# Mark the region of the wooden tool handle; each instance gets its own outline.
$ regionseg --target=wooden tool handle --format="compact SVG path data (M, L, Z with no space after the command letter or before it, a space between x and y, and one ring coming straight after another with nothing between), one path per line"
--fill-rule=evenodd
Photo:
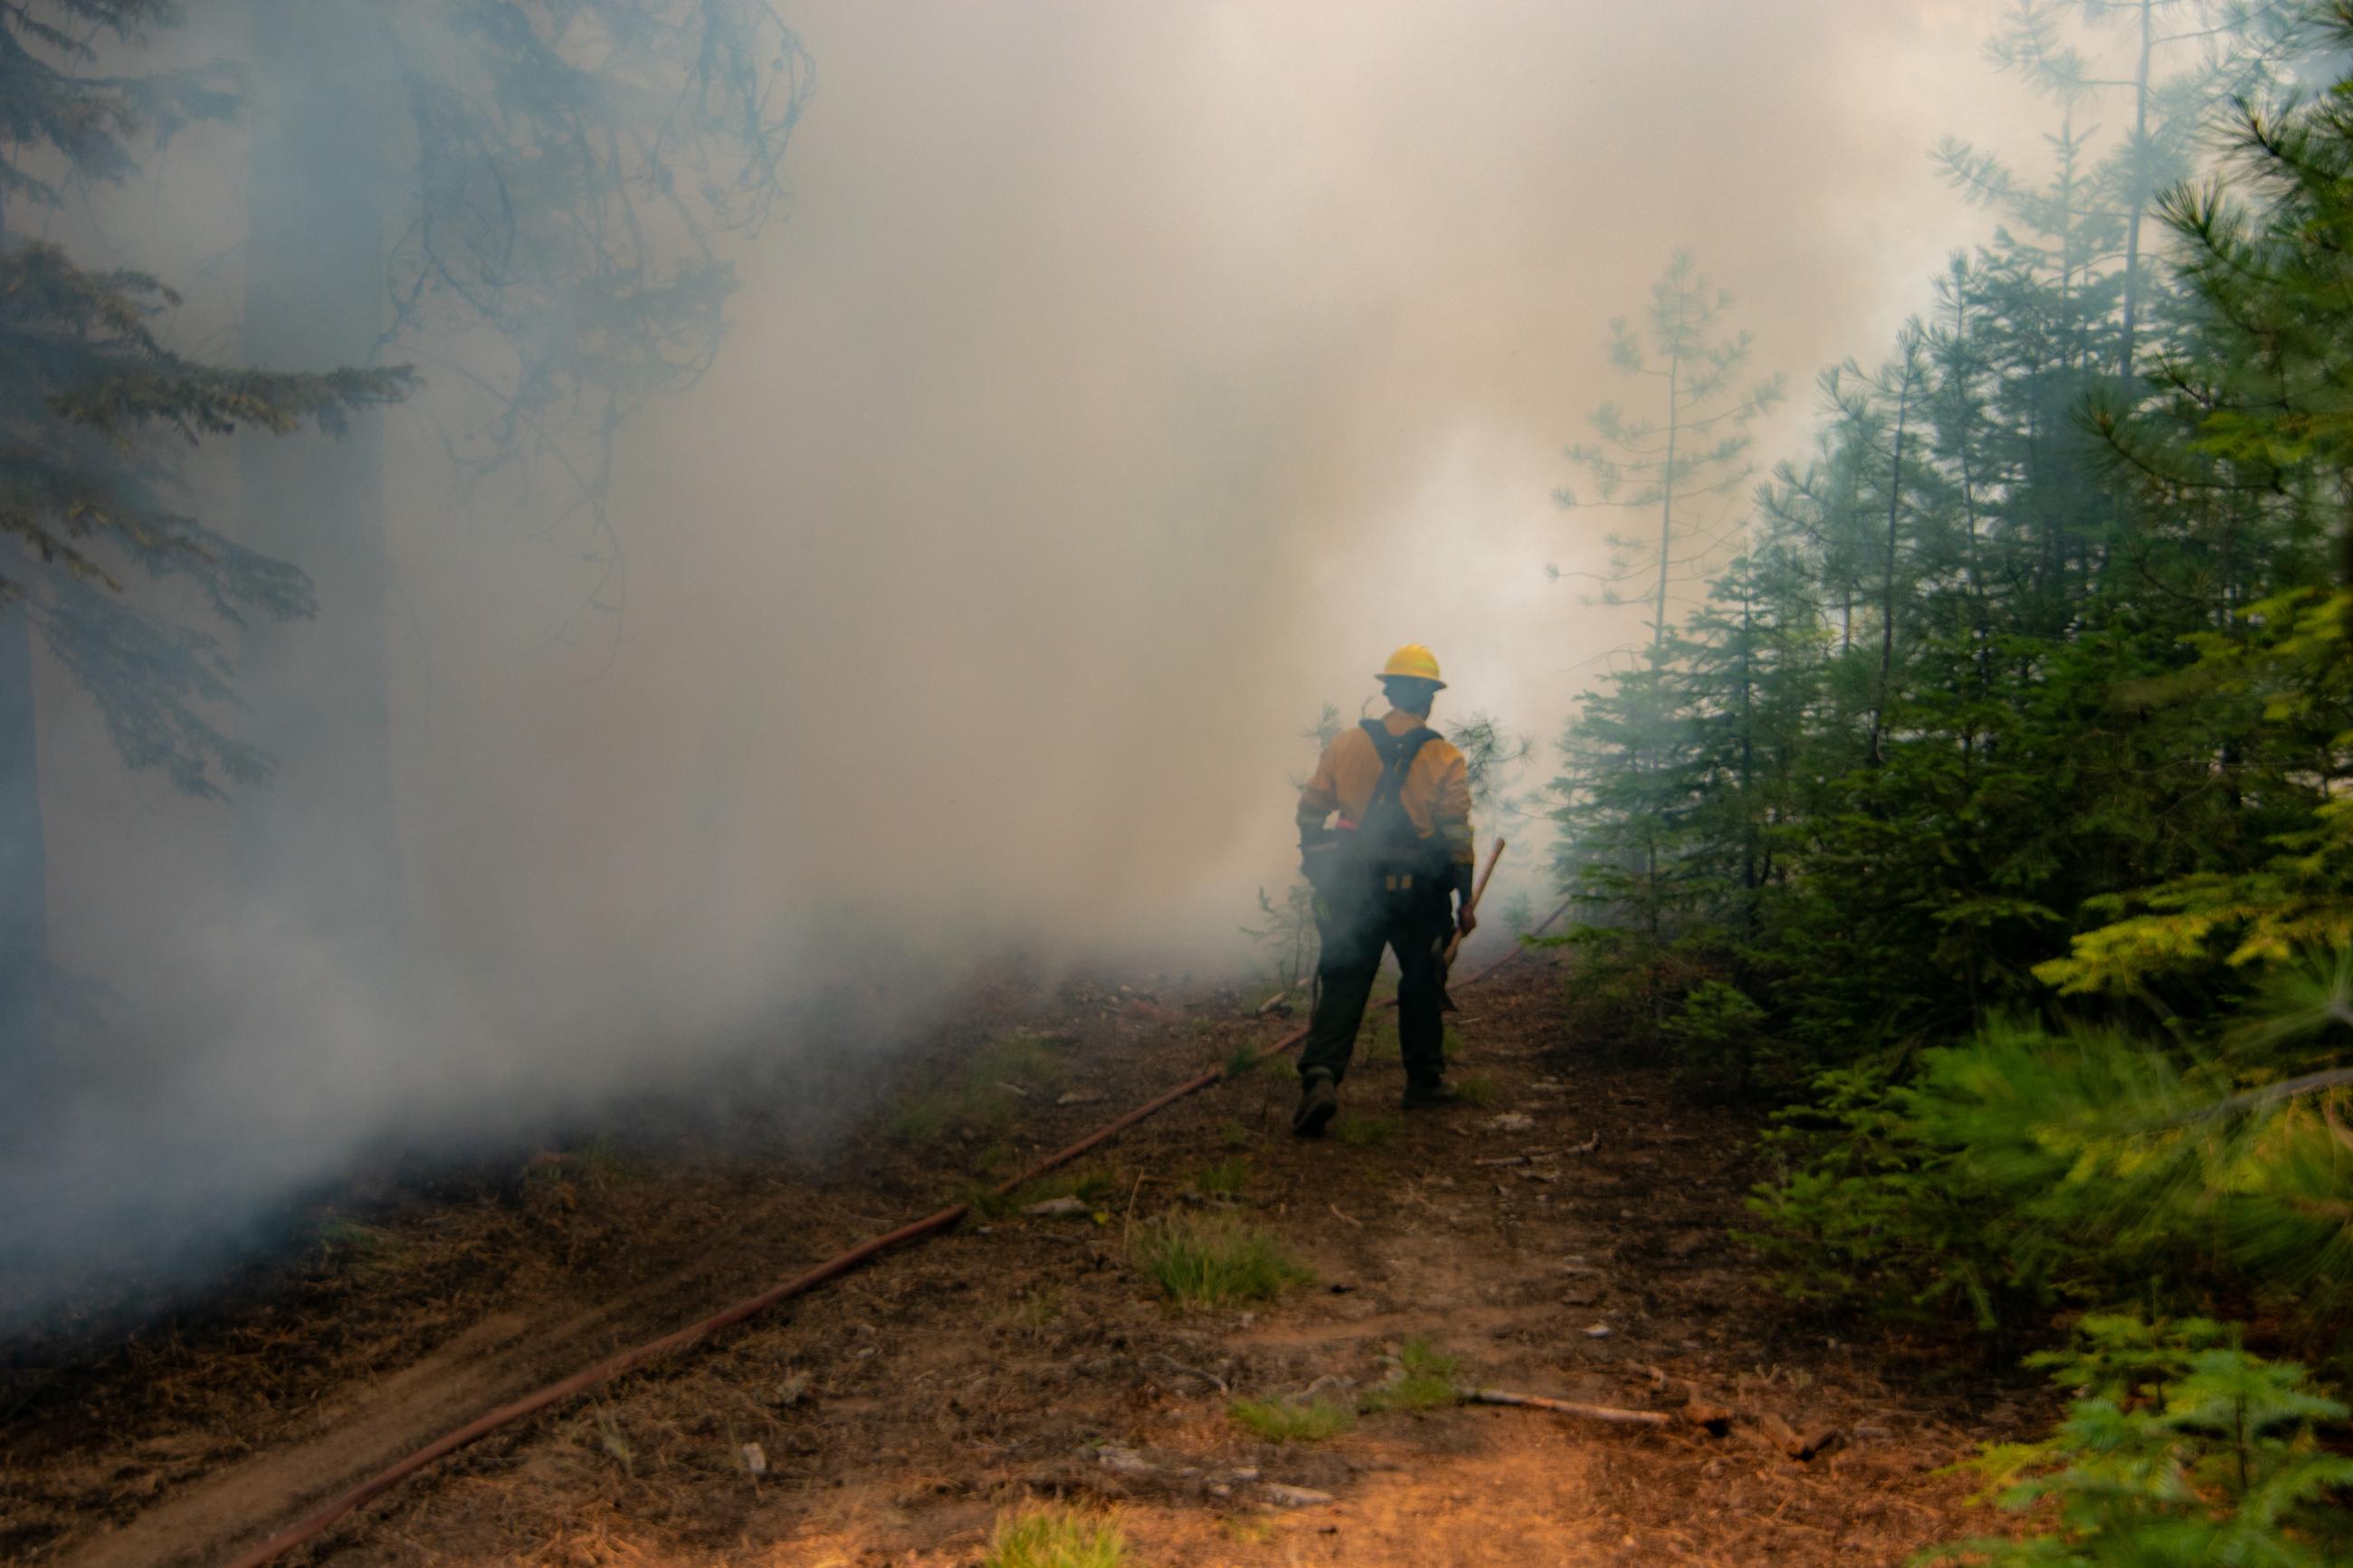
M1475 883L1466 909L1475 911L1497 867L1506 844L1505 840L1499 837L1493 845L1484 868ZM1461 943L1462 933L1458 926L1442 954L1441 965L1451 965Z

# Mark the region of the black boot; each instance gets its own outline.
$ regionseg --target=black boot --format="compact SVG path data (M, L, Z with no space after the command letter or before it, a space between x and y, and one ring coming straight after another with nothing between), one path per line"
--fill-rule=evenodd
M1402 1108L1408 1110L1443 1108L1460 1103L1460 1092L1454 1086L1440 1079L1428 1082L1408 1084L1401 1101Z
M1303 1075L1301 1099L1293 1117L1292 1129L1295 1135L1303 1137L1319 1137L1336 1113L1338 1105L1335 1080L1326 1074L1317 1072Z

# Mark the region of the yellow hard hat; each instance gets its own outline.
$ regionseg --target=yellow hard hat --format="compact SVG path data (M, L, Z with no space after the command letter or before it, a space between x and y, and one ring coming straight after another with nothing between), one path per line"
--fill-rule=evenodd
M1436 689L1444 689L1447 684L1440 678L1440 668L1434 654L1423 644L1408 644L1399 647L1390 656L1387 665L1379 673L1379 679L1408 678L1429 681Z

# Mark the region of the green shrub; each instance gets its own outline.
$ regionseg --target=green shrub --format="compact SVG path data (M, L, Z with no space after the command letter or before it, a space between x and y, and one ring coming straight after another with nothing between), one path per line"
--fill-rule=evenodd
M998 1517L981 1568L1121 1568L1127 1561L1124 1538L1113 1519L1064 1508L1038 1508Z
M1324 1441L1353 1427L1355 1414L1345 1405L1321 1396L1308 1404L1289 1400L1269 1402L1237 1400L1229 1406L1229 1416L1239 1425L1270 1442Z
M1135 1227L1130 1241L1130 1258L1169 1301L1178 1304L1222 1305L1271 1300L1288 1287L1312 1279L1310 1273L1290 1258L1268 1234L1224 1214L1166 1215Z
M1742 1092L1802 1081L1802 1073L1794 1074L1786 1049L1771 1036L1767 1011L1737 987L1716 979L1702 980L1685 992L1662 1029L1676 1081L1689 1087L1725 1092Z
M2031 1358L2077 1394L2062 1426L2042 1443L1989 1447L1973 1464L1997 1489L2000 1505L2015 1512L2051 1503L2058 1513L2058 1530L2016 1539L1983 1538L1939 1546L1915 1559L1921 1563L1981 1563L1996 1568L2066 1564L2197 1568L2209 1564L2261 1564L2279 1568L2343 1563L2353 1549L2353 1517L2337 1504L2353 1479L2353 1459L2320 1447L2316 1429L2343 1424L2348 1407L2316 1388L2302 1367L2248 1354L2222 1325L2200 1319L2154 1326L2124 1317L2086 1317L2071 1349Z
M1908 1083L1860 1068L1821 1077L1822 1103L1799 1113L1774 1141L1803 1161L1784 1181L1760 1190L1751 1206L1774 1226L1763 1241L1796 1293L1851 1298L1901 1316L1966 1300L1987 1329L2066 1300L2127 1300L2163 1281L2162 1306L2197 1307L2211 1295L2255 1290L2263 1303L2340 1332L2353 1281L2353 1235L2343 1222L2341 1086L2306 1076L2317 1053L2339 1051L2348 1030L2334 1012L2346 984L2334 962L2278 976L2259 1007L2221 1029L2208 1048L2084 1026L2061 1030L1997 1020L1961 1047L1921 1053Z

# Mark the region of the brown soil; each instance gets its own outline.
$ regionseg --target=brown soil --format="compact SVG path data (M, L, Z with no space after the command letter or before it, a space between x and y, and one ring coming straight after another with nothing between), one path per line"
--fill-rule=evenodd
M1739 1114L1682 1103L1658 1071L1610 1063L1564 1040L1559 976L1534 961L1463 996L1461 1072L1493 1090L1493 1104L1399 1115L1393 1046L1351 1076L1339 1136L1304 1144L1287 1136L1288 1076L1254 1072L1186 1100L1099 1153L1084 1216L976 1220L674 1359L496 1435L370 1505L288 1561L344 1564L970 1564L1001 1513L1043 1499L1114 1510L1136 1564L1894 1563L1926 1543L1985 1528L1943 1466L2048 1414L1968 1363L1844 1333L1778 1300L1736 1240L1755 1127ZM501 1401L723 1304L961 1194L980 1171L1060 1143L1274 1028L1218 1001L1069 985L1047 1003L981 997L958 1033L906 1069L897 1104L818 1162L681 1130L642 1137L624 1160L590 1148L396 1210L176 1322L78 1354L1 1391L0 1557L77 1568L218 1562L385 1462ZM1275 1398L1317 1384L1352 1401L1415 1339L1459 1359L1464 1382L1619 1406L1676 1411L1694 1399L1740 1413L1728 1431L1632 1428L1495 1406L1377 1411L1323 1443L1264 1443L1228 1415L1232 1397ZM1315 1279L1256 1310L1169 1308L1128 1262L1124 1229L1166 1210L1229 1207L1278 1236ZM983 1083L944 1107L938 1092L981 1042L1019 1026L1057 1031L1048 1072L1018 1095ZM1194 1176L1228 1157L1246 1163L1239 1194L1203 1195ZM1835 1438L1810 1460L1788 1457L1783 1429ZM1272 1486L1313 1489L1334 1500L1280 1507Z

